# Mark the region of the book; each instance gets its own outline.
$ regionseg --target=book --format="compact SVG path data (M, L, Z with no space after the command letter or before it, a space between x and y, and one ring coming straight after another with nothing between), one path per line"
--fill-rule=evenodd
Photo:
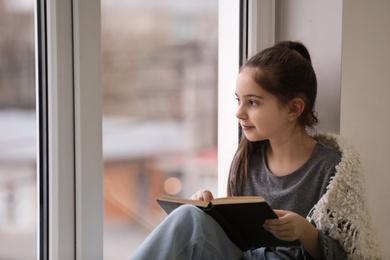
M185 204L191 204L196 206L214 218L220 225L233 243L234 243L243 251L251 250L256 248L263 247L290 246L296 246L300 245L299 241L285 241L277 239L273 234L265 230L263 226L266 219L279 218L276 214L265 200L259 196L249 197L251 196L243 196L220 198L214 199L209 202L185 199L163 195L160 199L157 199L157 201L164 211L169 214L178 207Z

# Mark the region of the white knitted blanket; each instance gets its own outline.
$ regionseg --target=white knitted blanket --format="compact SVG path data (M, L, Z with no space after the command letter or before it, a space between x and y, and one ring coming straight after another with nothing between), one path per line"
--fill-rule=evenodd
M336 168L337 173L332 179L324 195L315 206L311 216L306 219L314 221L319 229L332 238L338 240L348 255L348 259L360 260L363 259L382 259L382 253L377 235L372 226L370 214L367 207L364 183L364 174L359 155L352 146L347 143L344 139L337 135L332 134L316 135L315 139L341 152L342 156L341 162Z

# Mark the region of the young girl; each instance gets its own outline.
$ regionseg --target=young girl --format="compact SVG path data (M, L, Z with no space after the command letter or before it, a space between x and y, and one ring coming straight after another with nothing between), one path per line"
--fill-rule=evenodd
M308 132L318 121L314 111L317 88L316 76L312 66L310 56L305 46L298 42L280 42L274 46L264 50L252 57L241 69L236 82L236 96L238 103L236 116L242 128L243 133L230 170L228 190L228 196L263 196L275 211L279 218L266 220L264 228L279 239L288 241L299 240L301 246L291 247L259 248L243 252L231 242L217 222L207 214L193 206L182 206L174 211L156 228L135 253L131 259L379 259L381 255L375 232L372 230L369 215L365 203L362 171L358 155L353 150L344 140L335 135L321 135L311 136ZM213 197L211 191L197 191L190 199L210 201Z

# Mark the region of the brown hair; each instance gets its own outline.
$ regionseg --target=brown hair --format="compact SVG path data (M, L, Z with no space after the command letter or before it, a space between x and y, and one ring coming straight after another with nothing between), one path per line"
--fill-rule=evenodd
M276 44L272 47L263 50L252 57L241 67L240 71L248 69L254 72L254 81L265 90L277 97L278 101L283 105L287 105L292 99L299 97L304 101L305 105L304 109L297 121L303 126L311 128L318 123L318 120L314 108L317 92L317 82L310 55L306 47L300 42L284 41ZM242 135L230 169L228 187L228 195L232 196L234 191L234 195L242 195L246 180L249 157L253 150L257 147L259 142L251 142L243 135ZM231 181L233 181L233 190L230 188Z

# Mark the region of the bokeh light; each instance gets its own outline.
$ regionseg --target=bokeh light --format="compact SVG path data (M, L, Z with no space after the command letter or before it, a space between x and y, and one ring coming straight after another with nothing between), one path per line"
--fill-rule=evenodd
M171 178L166 179L164 183L164 188L165 192L171 195L175 195L179 193L180 192L182 188L182 184L180 180L179 179L174 177L169 177Z

